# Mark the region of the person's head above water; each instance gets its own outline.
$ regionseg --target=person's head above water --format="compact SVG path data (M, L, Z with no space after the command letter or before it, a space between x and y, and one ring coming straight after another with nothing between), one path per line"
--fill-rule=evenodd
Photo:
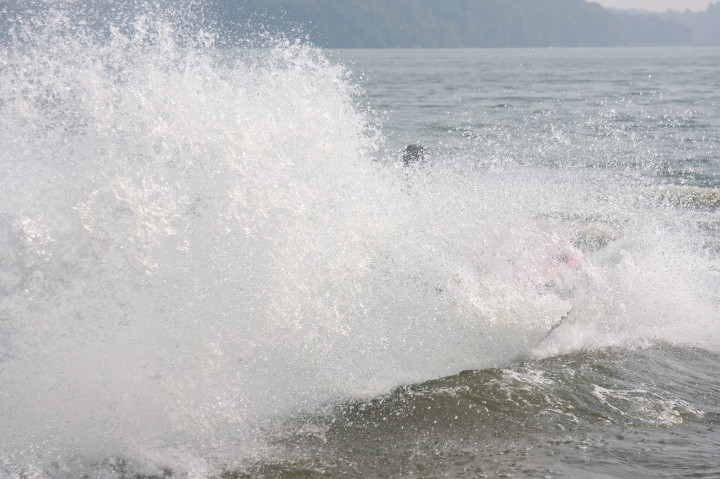
M404 152L403 157L403 161L405 166L411 166L417 164L426 162L425 155L425 149L423 146L416 144L412 144L407 146Z

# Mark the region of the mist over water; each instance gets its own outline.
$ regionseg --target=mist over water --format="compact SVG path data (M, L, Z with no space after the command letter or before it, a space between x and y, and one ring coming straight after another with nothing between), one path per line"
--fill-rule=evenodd
M431 145L430 165L402 168L396 137L390 137L347 67L307 44L281 39L254 43L254 48L216 49L210 34L148 14L101 37L59 13L17 27L15 36L0 52L0 472L11 477L75 477L83 472L111 478L138 473L205 477L281 454L271 440L294 417L321 412L343 402L373 399L396 388L474 370L508 365L520 357L539 358L610 346L636 347L659 342L718 350L719 275L716 184L676 185L615 161L593 169L567 163L557 136L537 135L534 144L552 151L536 157L516 138L476 138L457 147L462 138ZM588 140L596 160L604 143Z

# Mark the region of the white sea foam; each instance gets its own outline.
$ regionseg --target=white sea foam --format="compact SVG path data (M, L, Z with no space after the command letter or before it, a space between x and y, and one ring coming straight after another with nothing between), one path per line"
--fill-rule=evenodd
M3 175L0 179L1 330L0 349L0 445L3 473L70 477L87 466L120 457L155 467L169 464L193 477L206 477L218 468L264 452L262 431L287 415L313 410L329 402L374 395L399 385L505 363L530 351L569 310L573 318L542 345L565 350L647 337L717 342L717 298L709 294L717 285L717 266L702 257L670 218L629 210L634 195L606 174L586 175L539 168L508 168L485 173L442 166L406 171L379 153L382 136L343 67L327 61L319 51L301 43L278 41L259 48L225 51L212 48L206 35L179 37L173 24L141 16L133 26L99 39L61 16L52 17L0 51L0 142ZM600 210L629 223L597 251L584 250L576 239L587 225L553 219L547 213Z

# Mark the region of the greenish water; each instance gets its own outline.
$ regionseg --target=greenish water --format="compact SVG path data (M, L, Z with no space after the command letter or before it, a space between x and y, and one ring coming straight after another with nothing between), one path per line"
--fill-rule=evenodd
M464 372L458 375L400 389L371 401L343 405L324 416L301 419L287 429L296 433L278 440L288 455L277 462L264 463L247 473L249 477L572 477L650 477L712 477L717 474L718 422L717 378L712 373L718 354L692 348L681 348L664 344L635 350L616 348L571 354L534 361L522 361L509 367Z

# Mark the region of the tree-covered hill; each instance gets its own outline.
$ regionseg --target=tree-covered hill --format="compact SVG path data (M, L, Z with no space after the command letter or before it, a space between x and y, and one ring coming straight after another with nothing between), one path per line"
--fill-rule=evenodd
M226 0L218 3L218 16L226 26L241 25L249 18L257 18L276 26L283 23L303 25L316 43L332 47L535 47L560 46L605 46L626 44L627 40L621 22L608 10L595 3L588 3L581 0L306 0Z
M162 0L158 2L145 0L0 0L0 40L9 36L14 17L34 18L42 10L53 9L65 11L71 16L102 31L110 24L123 25L138 14L151 10L171 17L179 13L212 24L211 29L219 33L218 44L223 45L267 31L306 36L319 46L335 48L426 47L567 47L639 45L720 45L720 3L713 4L704 12L669 12L665 14L607 9L598 4L582 0Z
M715 3L710 5L705 12L693 12L689 11L681 12L668 12L662 15L663 19L685 26L691 30L692 34L692 43L698 45L720 45L720 3Z

